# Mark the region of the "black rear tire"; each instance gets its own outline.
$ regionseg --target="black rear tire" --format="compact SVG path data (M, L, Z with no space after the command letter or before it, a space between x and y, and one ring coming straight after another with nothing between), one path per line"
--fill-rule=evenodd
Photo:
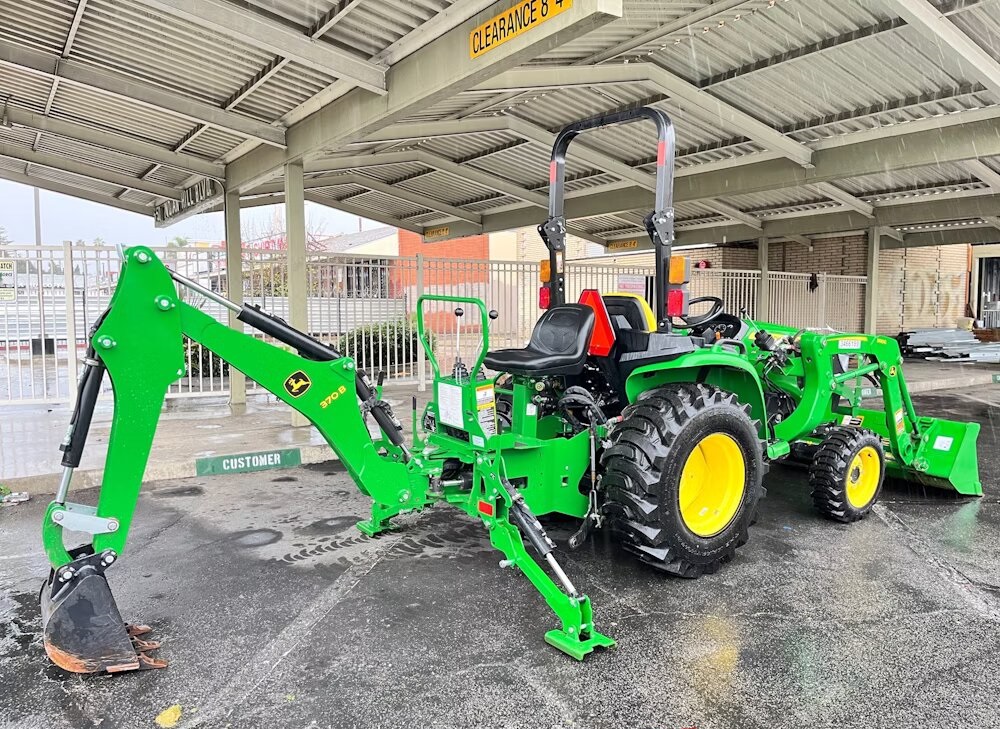
M620 538L622 546L646 563L665 572L689 578L717 571L748 539L748 529L763 493L763 445L758 436L758 425L749 417L749 406L741 405L734 394L706 384L686 383L665 386L647 392L623 411L623 421L615 427L601 461L606 499L603 509L611 529ZM681 476L689 457L704 439L714 434L728 435L742 455L745 477L739 503L729 522L717 534L698 536L686 525L680 506Z
M885 457L880 437L870 430L846 427L831 428L817 450L809 468L809 480L813 503L818 512L828 518L843 523L855 522L865 517L877 501L883 485L885 472ZM870 469L868 479L877 480L873 490L860 488L866 469Z

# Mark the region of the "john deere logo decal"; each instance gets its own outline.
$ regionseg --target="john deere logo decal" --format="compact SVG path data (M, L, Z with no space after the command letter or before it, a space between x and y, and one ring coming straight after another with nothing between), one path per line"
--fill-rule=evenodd
M297 398L307 392L311 385L311 380L303 371L299 370L288 376L284 382L284 388L292 397Z

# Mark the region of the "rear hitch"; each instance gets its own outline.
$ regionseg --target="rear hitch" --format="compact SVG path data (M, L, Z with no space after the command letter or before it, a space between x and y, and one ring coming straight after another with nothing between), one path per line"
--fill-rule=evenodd
M51 571L41 588L40 601L43 624L43 640L46 653L54 663L65 670L76 673L110 673L167 667L167 662L150 656L145 652L160 648L160 642L138 638L151 630L148 626L125 624L103 572L118 559L113 549L94 554L88 547L74 551L72 562Z

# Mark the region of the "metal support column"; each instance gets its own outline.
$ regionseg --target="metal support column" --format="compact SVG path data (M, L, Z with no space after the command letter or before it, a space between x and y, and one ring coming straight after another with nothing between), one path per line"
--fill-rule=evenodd
M67 363L69 394L71 398L75 398L78 385L78 356L76 344L75 290L74 267L72 251L72 242L67 240L63 244L63 253L66 329Z
M422 392L426 391L426 356L422 345L418 345L418 391ZM416 291L417 301L424 292L424 257L422 253L418 253L416 257Z
M768 240L765 236L758 239L758 267L760 271L760 277L758 282L755 317L758 321L767 321L769 317L769 264L768 259L769 255Z
M226 245L226 285L228 298L237 304L242 304L244 291L243 276L240 211L240 195L238 190L225 192L224 201L225 235ZM243 405L246 401L246 376L236 368L230 367L229 372L230 405ZM243 323L238 320L235 312L229 310L228 317L229 326L242 332L244 328Z
M877 312L879 278L880 234L878 227L872 226L868 232L867 261L866 266L867 280L865 290L864 315L865 333L876 334L878 311Z
M287 247L289 325L308 334L307 288L305 210L303 164L301 159L284 165L286 239ZM307 426L310 422L296 411L292 413L292 426Z

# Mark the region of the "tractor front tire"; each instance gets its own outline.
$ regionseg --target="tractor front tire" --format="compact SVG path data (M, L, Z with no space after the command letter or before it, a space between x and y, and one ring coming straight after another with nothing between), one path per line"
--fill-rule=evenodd
M843 523L858 521L867 515L877 501L884 481L885 469L885 459L881 439L870 430L846 427L837 427L830 430L816 451L808 475L813 503L819 513L833 520Z
M602 457L603 475L602 484L606 492L604 511L610 527L625 549L657 569L689 579L717 571L748 539L748 530L763 492L763 447L758 435L758 425L749 417L749 406L740 404L735 395L704 383L673 384L648 391L623 411L623 419L613 430Z

